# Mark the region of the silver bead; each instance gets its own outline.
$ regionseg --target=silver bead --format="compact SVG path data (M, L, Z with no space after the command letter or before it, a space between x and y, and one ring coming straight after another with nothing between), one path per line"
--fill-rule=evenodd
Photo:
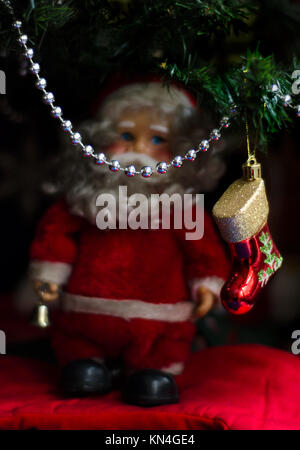
M73 144L79 144L77 143L81 142L81 134L79 132L75 132L72 137L72 140Z
M124 171L126 175L126 176L131 177L133 177L136 173L136 169L134 165L129 165L131 166L127 166Z
M297 105L296 108L297 109L296 112L297 117L300 117L300 105Z
M38 74L40 71L40 65L38 63L34 63L30 69L33 73Z
M94 150L92 146L91 145L87 145L86 147L85 145L84 154L86 157L90 157L93 154Z
M219 139L221 136L221 134L219 130L217 129L213 129L211 133L210 134L211 139L215 141L219 140Z
M70 120L65 120L62 124L63 130L66 132L70 132L72 128L72 124Z
M96 155L96 163L99 165L103 165L106 160L106 157L104 153L100 153Z
M32 48L28 48L25 52L24 54L27 59L31 59L32 58L34 54L34 50Z
M141 168L141 173L142 177L147 178L149 178L152 174L152 168L149 166L145 166Z
M197 155L197 153L195 149L191 149L187 151L185 155L185 158L190 161L194 161L196 159Z
M47 81L43 78L39 79L36 83L36 87L41 90L43 90L47 85Z
M182 166L183 162L183 160L181 156L176 156L171 162L172 166L176 168L180 168Z
M238 110L237 105L233 104L230 108L230 110L229 108L231 114L236 114Z
M28 40L28 36L24 34L25 35L21 35L19 39L18 38L18 42L22 45L25 45L26 44Z
M22 22L18 20L14 21L12 25L14 29L20 29L22 25Z
M229 117L226 116L222 117L222 118L220 122L220 125L224 128L228 128L230 126Z
M58 106L56 107L51 111L51 115L55 118L57 118L61 116L62 114L62 109Z
M292 99L290 95L288 94L286 95L285 96L283 101L283 105L286 107L291 103Z
M209 141L207 140L203 140L199 145L199 149L200 151L204 151L204 152L208 150L209 146Z
M156 171L160 174L165 174L167 172L168 168L168 164L165 162L159 162L156 166Z
M50 104L54 102L54 96L52 92L50 92L46 93L43 97L43 99L46 104Z
M110 164L109 169L113 172L118 172L120 169L120 162L117 160L112 160Z
M279 88L277 84L273 84L271 87L271 91L275 93L276 92L280 89Z

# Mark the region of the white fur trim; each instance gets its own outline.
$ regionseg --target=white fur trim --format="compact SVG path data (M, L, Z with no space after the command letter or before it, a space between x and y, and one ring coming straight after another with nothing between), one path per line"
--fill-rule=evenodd
M67 282L72 270L72 266L70 264L57 262L39 261L35 260L30 263L29 269L30 273L32 279L39 280L47 282L54 283L61 285L65 284Z
M219 298L220 298L220 292L222 287L225 282L225 280L219 277L215 276L209 276L211 277L206 277L192 280L190 283L190 286L192 298L195 302L197 299L197 291L199 287L204 286L209 289Z
M178 363L174 363L169 366L159 369L164 372L168 373L172 375L179 375L183 372L184 366L184 364L180 362L176 362Z
M192 314L193 304L190 302L181 302L174 304L158 304L150 303L138 300L119 300L89 297L88 297L66 293L64 293L61 300L61 308L66 311L80 312L85 313L109 315L119 317L128 320L135 318L138 318L171 322L179 322L189 320Z

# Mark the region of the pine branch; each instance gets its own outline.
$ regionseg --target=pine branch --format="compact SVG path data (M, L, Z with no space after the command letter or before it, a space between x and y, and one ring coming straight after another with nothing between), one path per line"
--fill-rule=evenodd
M263 52L264 42L260 42L260 52L251 34L262 17L266 14L263 5L269 10L276 10L276 21L287 2L279 0L272 4L269 0L260 1L240 0L133 0L127 3L108 0L51 0L34 0L15 3L18 17L22 17L26 31L35 47L37 56L54 89L61 86L70 98L75 88L78 100L84 105L98 91L103 80L116 72L140 73L151 72L162 75L168 81L179 80L194 92L199 102L203 102L217 116L227 114L233 103L239 105L239 114L235 121L237 128L244 130L244 123L247 119L251 130L258 130L258 146L264 149L270 136L284 126L291 124L292 116L288 109L284 108L278 94L270 91L273 82L279 86L281 95L291 94L291 75L294 69L300 67L297 61L282 65L269 53ZM17 55L19 50L13 38L9 17L1 3L0 35L2 51ZM286 29L300 27L300 7L293 5L293 14L286 12L282 14L282 25ZM232 64L234 35L239 36L238 58ZM79 83L83 88L80 93L78 87ZM274 28L274 36L279 30Z
M257 49L253 52L248 51L245 57L241 58L242 64L228 68L223 74L218 74L218 68L214 65L197 68L197 59L190 63L187 68L180 68L175 64L163 64L163 70L169 81L176 79L192 89L197 96L200 102L210 106L211 110L216 112L220 115L227 115L232 105L239 105L239 113L235 120L240 125L248 121L251 129L256 131L259 126L258 145L261 149L265 149L268 136L278 131L281 127L286 126L295 119L294 114L290 114L284 106L277 93L272 92L272 85L276 84L280 89L281 97L290 94L293 81L291 77L293 67L287 72L278 68L272 56L263 57ZM300 65L295 63L295 67L299 67Z

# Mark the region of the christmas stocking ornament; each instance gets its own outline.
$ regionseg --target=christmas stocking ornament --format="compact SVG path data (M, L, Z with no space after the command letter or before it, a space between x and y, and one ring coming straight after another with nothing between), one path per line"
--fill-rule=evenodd
M261 177L261 166L252 155L243 166L243 178L237 180L228 188L215 205L213 209L213 215L223 238L229 243L233 259L233 263L231 275L222 288L221 293L221 300L224 307L233 314L243 314L249 311L255 304L256 296L282 264L282 258L272 238L267 222L269 208L265 190L264 181Z

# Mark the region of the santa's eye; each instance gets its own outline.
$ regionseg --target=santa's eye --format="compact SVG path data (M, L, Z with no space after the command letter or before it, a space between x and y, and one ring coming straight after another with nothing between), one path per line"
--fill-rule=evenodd
M134 140L134 136L129 132L123 132L121 135L122 139L126 141L132 141Z
M152 139L153 144L158 145L162 143L166 142L166 141L163 137L159 136L153 136Z

